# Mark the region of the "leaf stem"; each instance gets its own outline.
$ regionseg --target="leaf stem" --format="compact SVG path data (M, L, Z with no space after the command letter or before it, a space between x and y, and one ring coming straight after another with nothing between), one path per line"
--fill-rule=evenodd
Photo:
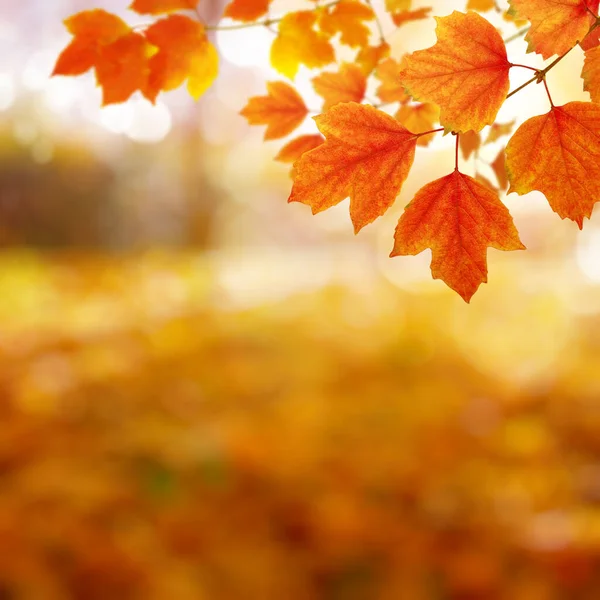
M439 132L444 131L445 128L443 127L439 127L441 128L438 128L426 131L421 133L415 134L414 134L416 138L423 136Z
M458 171L459 153L459 143L460 135L459 133L455 133L456 138L455 155L455 171Z
M535 71L536 73L540 71L538 70L540 69L526 65L514 63L510 63L510 66L513 67L518 67Z
M518 39L524 35L529 31L529 27L525 27L511 36L503 40L505 44L507 44Z
M554 107L554 105L548 86L545 77L542 80L543 83L549 100L552 107Z
M553 68L563 59L566 57L573 48L573 47L558 57L551 63L543 69L537 70L537 74L529 80L508 94L506 98L507 99L514 95L529 85L534 82L538 83L545 80L545 75ZM519 66L518 64L513 66Z
M373 7L372 2L372 0L365 0L365 1L369 7L370 7L373 12L380 39L380 41L382 44L386 42L382 24L376 12Z
M274 18L268 18L260 21L239 23L240 24L207 26L204 28L208 31L220 31L239 30L254 27L264 27L269 28L271 25L279 23L284 17L276 17ZM334 0L328 3L318 6L312 10L316 10L319 8L329 8L339 4L340 0Z

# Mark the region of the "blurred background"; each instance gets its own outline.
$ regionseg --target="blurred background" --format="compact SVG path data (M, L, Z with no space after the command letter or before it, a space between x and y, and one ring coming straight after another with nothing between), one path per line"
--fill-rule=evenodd
M418 188L454 168L451 135L419 151L410 177L390 213L354 237L345 203L313 218L307 206L286 203L290 188L289 167L272 161L283 142L262 142L263 127L250 128L238 114L250 96L265 94L265 81L281 78L267 66L272 33L261 28L216 34L222 67L217 83L197 104L182 90L161 97L155 107L137 96L126 104L102 109L93 77L49 79L56 56L69 40L61 20L78 11L100 6L141 22L120 0L0 0L0 600L313 600L594 600L600 598L600 227L597 213L582 231L553 213L541 195L505 198L528 252L489 252L489 284L482 286L469 305L429 274L430 255L389 259L395 222ZM548 77L556 104L588 97L580 89L581 54L577 48ZM429 19L395 29L384 19L394 56L434 44L434 20ZM505 104L498 121L522 120L549 110L542 86L531 86ZM513 61L541 65L520 39L508 45ZM202 0L201 9L210 24L218 22L225 2ZM481 173L492 179L488 165L507 138L482 149ZM306 70L295 83L310 105L318 105ZM464 8L464 1L432 0L434 15ZM273 14L312 5L308 0L276 1ZM510 36L517 28L494 13L489 18ZM460 167L473 174L472 158ZM514 86L529 77L516 72ZM383 19L383 0L373 2ZM310 119L302 131L316 131Z

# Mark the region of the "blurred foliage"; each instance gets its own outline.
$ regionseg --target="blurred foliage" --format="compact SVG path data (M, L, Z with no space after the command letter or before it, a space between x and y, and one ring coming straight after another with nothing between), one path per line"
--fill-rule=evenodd
M364 290L338 285L245 309L236 308L207 259L191 255L147 254L119 260L78 254L47 257L17 251L2 257L0 328L0 485L0 598L21 600L105 599L330 600L521 600L598 599L600 592L600 423L599 318L582 316L560 362L542 385L522 386L478 372L448 326L454 304L444 298L413 297L383 283L374 286L368 303ZM510 333L503 329L489 343L500 344Z
M159 243L182 246L206 247L210 242L216 205L224 197L206 177L206 167L200 157L204 144L196 132L179 132L163 143L161 154L155 148L126 143L104 153L112 156L95 155L93 146L80 140L57 140L40 130L32 123L22 132L23 124L17 120L16 135L30 136L26 144L15 141L8 130L0 130L0 248L26 245L42 248L120 249L143 248ZM48 145L48 156L37 157L36 149Z

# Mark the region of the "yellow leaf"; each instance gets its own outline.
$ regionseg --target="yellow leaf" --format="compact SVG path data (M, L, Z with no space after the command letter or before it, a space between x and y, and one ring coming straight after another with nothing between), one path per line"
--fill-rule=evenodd
M301 63L310 68L322 67L334 61L335 56L333 47L324 35L314 30L317 17L313 11L291 12L284 16L279 25L278 34L272 45L270 56L272 66L279 72L291 79L295 77Z

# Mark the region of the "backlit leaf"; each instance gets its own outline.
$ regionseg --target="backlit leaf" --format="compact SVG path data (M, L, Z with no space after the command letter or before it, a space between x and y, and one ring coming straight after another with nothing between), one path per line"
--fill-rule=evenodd
M584 65L582 72L582 77L584 81L584 90L589 91L592 102L600 103L600 46L597 46L586 51Z
M303 155L295 165L296 175L289 201L296 201L309 205L314 215L333 206L350 196L350 214L356 232L383 214L394 202L408 174L413 162L417 137L392 117L372 107L353 103L337 105L326 113L315 118L319 128L326 138L325 143Z
M130 33L130 27L116 15L98 9L77 13L65 21L65 27L75 37L60 55L53 70L53 75L81 75L96 66L101 48L114 42L118 39Z
M423 187L406 208L398 223L395 234L395 244L390 256L416 255L428 248L432 250L431 272L434 278L442 280L468 302L481 283L487 282L487 247L506 251L524 249L507 208L500 201L496 193L474 179L456 171Z
M279 24L278 35L271 47L270 57L272 66L279 72L291 79L295 77L301 63L310 68L323 67L335 60L334 49L325 35L314 30L317 17L313 11L300 11L286 14Z
M584 217L590 217L594 205L600 198L600 105L586 102L571 102L562 106L555 106L546 114L531 118L518 128L506 147L506 166L510 183L510 191L521 195L537 189L544 194L553 210L563 218L573 219L581 229Z
M140 14L148 14L157 15L179 10L192 10L197 7L199 0L133 0L130 9L139 13Z
M338 103L354 101L359 103L363 100L366 90L367 83L366 78L360 68L353 64L343 64L338 72L323 72L312 80L313 86L315 90L325 101L323 106L323 110L327 110Z
M396 114L396 119L406 127L410 131L414 133L423 133L434 128L434 125L439 122L439 109L436 105L429 103L402 105ZM427 146L433 138L434 134L431 134L418 137L417 145Z
M151 47L143 36L133 31L117 16L101 10L81 12L67 20L65 24L75 38L61 54L54 69L53 75L79 75L95 67L97 81L103 92L103 105L124 102L134 93L139 90L146 91L149 73L148 59L152 51Z
M513 129L515 124L515 120L507 123L494 123L490 128L487 136L484 143L487 144L492 143L502 137L511 133Z
M324 141L323 135L318 134L307 134L294 139L283 147L275 158L275 160L286 163L292 163L299 159L304 153L321 145Z
M403 24L428 18L431 11L431 7L424 7L415 10L409 11L405 11L393 14L392 19L395 25L399 27Z
M267 14L271 1L272 0L232 0L226 8L224 16L233 19L245 22L251 22Z
M345 44L352 47L363 47L367 45L370 37L370 29L364 22L374 19L374 13L370 7L356 0L341 0L339 3L323 12L319 18L319 26L321 31L329 36L332 36L339 32L341 34L340 39L341 43Z
M412 0L385 0L385 6L387 11L391 13L404 12L410 10L412 5Z
M409 99L400 80L399 74L400 70L400 66L398 62L392 58L388 58L379 65L374 73L376 77L381 83L377 89L376 94L383 102L405 102Z
M470 131L460 135L459 140L459 144L462 155L466 161L472 154L478 150L481 145L481 138L478 132Z
M496 176L499 186L499 190L506 190L509 183L506 168L506 152L505 148L502 148L494 160L490 165Z
M492 10L495 8L496 4L495 0L468 0L466 8L469 10L474 10L484 12Z
M289 134L303 122L309 112L302 98L294 88L285 82L278 81L267 83L268 95L251 98L240 114L246 118L251 125L267 125L264 139L269 140L284 137Z
M547 58L555 54L562 54L568 50L585 37L594 20L590 11L598 12L599 0L508 0L512 10L518 18L530 20L531 26L525 38L528 42L528 51L534 51Z
M589 31L589 32L586 36L580 43L581 48L584 50L589 50L596 47L600 45L600 27L596 27Z
M124 102L137 90L145 90L148 82L149 72L148 56L151 48L145 38L133 32L120 38L111 44L101 47L96 68L97 83L103 88L103 105Z
M455 11L449 17L437 18L437 43L429 49L418 51L404 58L401 65L400 79L411 95L417 100L437 103L441 109L440 123L449 131L465 132L469 130L478 131L494 122L497 112L505 99L509 88L508 72L510 68L503 40L495 28L479 14L472 12L465 14Z
M369 75L380 63L389 57L390 51L390 46L385 42L383 42L377 46L367 46L360 49L355 59L355 64L360 67L362 71L365 75Z
M182 15L173 14L156 22L146 30L146 38L159 50L150 58L150 76L147 97L154 101L160 91L169 91L177 88L187 80L189 93L197 100L214 81L218 71L218 57L215 47L208 41L203 24Z

